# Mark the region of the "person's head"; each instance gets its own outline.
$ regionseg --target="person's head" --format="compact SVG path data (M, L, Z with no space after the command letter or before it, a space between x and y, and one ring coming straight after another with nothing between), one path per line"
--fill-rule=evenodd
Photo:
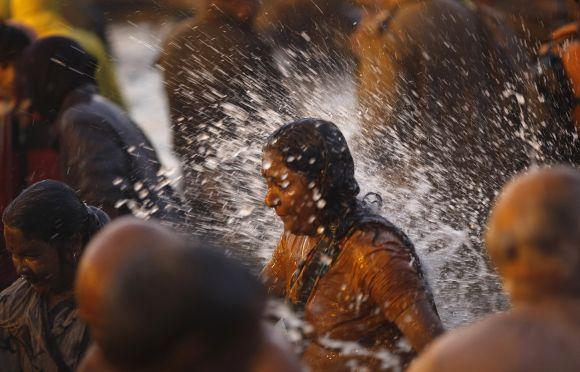
M286 230L299 235L315 235L332 223L346 210L352 207L359 192L359 187L354 174L354 163L345 138L340 131L333 123L316 119L303 119L282 126L269 137L263 151L262 173L267 182L268 190L265 200L267 206L274 209L283 222Z
M30 105L30 111L35 112L49 119L56 117L67 96L74 90L87 85L95 85L95 75L97 67L97 61L76 42L70 38L53 36L37 40L25 51L17 66L15 87L17 97L20 102L28 101Z
M18 274L32 284L35 289L43 293L65 291L72 288L77 264L85 246L91 238L108 220L107 214L82 202L73 190L65 184L55 181L41 181L26 189L8 205L3 214L4 234L6 245Z
M498 198L489 219L486 239L488 252L498 269L507 290L515 301L524 301L539 297L546 297L570 294L580 295L580 171L563 167L559 168L535 170L516 178L506 186Z
M0 22L0 96L9 99L14 97L14 90L15 66L24 51L32 42L31 36L21 27L3 22Z
M242 370L247 358L251 358L259 338L259 324L263 303L259 283L243 269L216 251L200 246L187 245L171 232L153 223L124 219L112 224L93 240L81 262L76 289L80 315L89 323L94 340L108 362L120 368L139 369L146 365L151 370Z

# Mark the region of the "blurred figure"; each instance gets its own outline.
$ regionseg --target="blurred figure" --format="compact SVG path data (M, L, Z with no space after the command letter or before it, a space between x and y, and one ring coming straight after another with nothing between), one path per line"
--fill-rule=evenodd
M307 72L309 67L315 71L326 70L332 72L337 72L353 62L353 55L348 41L350 35L354 30L361 14L360 9L354 6L350 0L291 0L270 0L263 2L256 20L256 29L270 39L277 48L282 48L288 58L297 65L298 69Z
M271 295L285 298L312 328L312 332L305 335L308 343L303 354L303 362L313 371L350 371L353 365L366 371L407 365L409 361L444 330L413 245L404 233L388 221L373 213L356 198L360 188L354 176L354 164L345 139L337 127L332 123L314 119L305 119L284 125L270 136L263 152L263 175L267 182L268 190L265 200L266 206L273 208L284 224L284 231L277 247L262 274ZM347 345L357 344L357 352L352 354L340 348L343 343ZM385 354L389 357L386 361L378 357Z
M29 102L28 112L34 115L36 126L48 126L58 150L61 174L64 181L76 189L81 197L92 204L99 205L113 217L131 213L141 217L154 217L170 220L179 219L176 209L178 198L161 171L157 155L152 145L138 126L118 106L98 95L94 75L97 62L70 38L52 37L38 40L26 51L17 69L17 89L19 102Z
M444 336L433 344L413 365L410 372L457 372L461 371L484 372L539 372L548 371L571 372L580 370L580 173L571 167L535 170L519 177L506 186L497 201L489 221L487 236L488 251L501 276L506 290L512 298L515 308L505 313L493 315L483 320Z
M103 211L83 203L71 188L57 181L43 181L25 189L6 209L3 215L4 231L7 247L20 278L0 294L0 364L3 372L36 371L72 371L77 367L90 341L88 329L78 318L72 291L78 262L88 241L109 219Z
M476 4L486 6L498 12L503 18L505 23L515 31L519 40L519 47L526 51L530 56L535 55L541 43L545 42L549 37L551 32L555 29L574 20L576 16L576 11L573 7L574 0L471 0Z
M432 198L441 209L444 221L455 228L469 231L475 246L479 245L485 219L493 196L509 176L526 166L530 159L529 128L540 124L535 117L538 100L525 96L521 73L528 65L519 67L509 48L503 48L477 12L455 0L435 0L377 1L377 6L371 7L353 37L353 45L359 56L358 79L358 100L362 133L361 150L380 164L383 176L399 187L410 187L417 175L424 176L433 185Z
M125 105L117 81L113 67L105 48L100 40L93 34L87 31L73 27L63 18L59 12L59 6L60 4L58 0L10 0L9 14L3 14L2 17L21 23L33 29L39 38L54 36L63 36L72 38L77 42L90 54L98 61L98 68L96 71L96 78L100 91L103 95L124 108Z
M229 166L217 161L219 152L228 152L233 141L239 147L252 146L260 135L251 131L254 121L261 121L284 112L285 89L279 84L281 77L274 65L270 49L252 29L252 22L257 14L258 0L213 0L199 2L197 17L182 23L166 41L160 61L169 102L175 150L181 161L184 177L184 191L193 222L198 228L207 227L203 232L205 238L212 237L223 240L221 229L230 229L226 224L228 207L221 196L220 173Z
M576 164L580 164L580 140L578 136L580 132L580 109L579 105L580 89L580 40L578 36L578 23L574 22L564 26L553 32L550 41L541 47L538 62L534 67L535 76L537 87L550 108L550 113L553 117L555 123L559 125L560 133L552 130L551 136L556 136L559 140L555 148L563 147L569 142L575 144L568 149L564 147L559 151L565 154L567 152L571 153L570 157L574 158ZM566 134L571 138L566 141ZM578 4L576 9L580 10Z
M99 1L91 0L59 0L59 8L62 15L73 27L83 29L91 32L97 35L108 51L109 49L109 42L107 36L105 13L97 3Z
M21 150L20 135L20 129L12 114L14 108L15 94L13 87L15 72L15 65L25 48L31 44L32 40L25 32L17 27L0 22L0 214L3 213L4 208L17 196L24 186L26 169L22 165L23 155ZM4 240L0 238L0 292L16 279L14 270L9 257L5 250ZM0 221L0 229L4 228Z
M152 223L131 219L122 219L114 223L93 241L81 263L76 290L81 315L89 323L95 343L80 367L79 372L102 371L297 371L292 367L291 357L286 357L263 336L260 321L264 300L259 283L238 265L213 250L199 246L185 246L172 232ZM273 355L278 355L272 367L259 362Z
M33 37L24 28L14 24L2 22L0 25L0 101L2 101L2 109L1 113L11 110L11 105L15 99L14 88L15 66L22 53L33 41Z

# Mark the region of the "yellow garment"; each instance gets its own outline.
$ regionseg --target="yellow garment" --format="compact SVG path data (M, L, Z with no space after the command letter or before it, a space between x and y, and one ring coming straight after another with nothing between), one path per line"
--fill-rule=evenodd
M0 0L0 18L3 20L9 19L10 17L10 0Z
M89 32L81 29L75 28L62 18L58 11L58 0L11 0L10 13L10 19L23 24L33 29L39 38L51 36L63 36L71 38L77 42L89 53L97 59L98 63L98 68L96 74L96 80L101 94L123 107L125 107L112 64L102 43L96 36Z

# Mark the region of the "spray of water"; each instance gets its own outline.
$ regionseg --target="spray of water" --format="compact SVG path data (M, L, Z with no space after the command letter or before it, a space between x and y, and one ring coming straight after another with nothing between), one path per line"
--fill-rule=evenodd
M260 173L262 146L266 137L289 118L315 117L335 122L344 133L355 158L357 177L363 192L378 192L384 201L381 213L408 233L415 245L434 293L439 311L445 324L452 327L468 322L486 313L507 308L507 302L496 275L487 260L481 242L482 223L491 201L481 184L468 185L473 195L468 201L444 202L437 186L457 173L438 164L429 165L413 162L417 155L409 142L392 135L389 139L364 137L361 132L352 64L331 66L323 71L297 67L293 62L294 57L309 58L295 51L281 51L277 58L288 95L285 100L293 103L289 112L278 112L273 108L266 108L250 113L233 101L222 103L221 109L235 128L235 135L224 137L224 122L214 123L197 139L211 147L215 155L200 163L189 162L187 158L181 160L184 174L193 173L201 186L213 190L210 200L206 200L216 214L212 216L194 214L196 199L187 200L183 210L190 215L189 224L183 229L200 237L212 235L231 243L237 248L230 254L256 266L263 265L269 258L282 232L282 225L273 212L264 207L265 184ZM124 45L146 45L145 52L159 48L159 39L156 32L128 31L126 26L117 36ZM401 180L386 171L380 149L386 147L396 156L399 163L408 164ZM249 78L243 82L257 107L267 101L253 79ZM538 150L537 139L523 133L519 135L527 145L523 151ZM140 117L151 118L159 113L155 106L141 107ZM190 78L212 79L209 72L192 71ZM164 103L160 89L155 89L156 102ZM355 346L342 344L345 352L354 352ZM507 86L505 94L514 96L519 93ZM526 102L523 97L516 96L517 103L523 106ZM208 92L189 92L192 98ZM320 340L335 346L334 340ZM385 364L392 362L392 358L384 357ZM126 80L129 86L136 84L134 80ZM281 92L269 92L274 96ZM200 149L192 149L192 155ZM501 110L497 115L506 115Z

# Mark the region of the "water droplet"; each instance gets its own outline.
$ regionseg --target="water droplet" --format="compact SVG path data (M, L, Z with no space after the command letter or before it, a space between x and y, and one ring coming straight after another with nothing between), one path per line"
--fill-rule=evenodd
M254 208L253 206L249 206L244 208L238 211L239 218L240 217L244 218L250 216L254 210Z
M313 191L312 199L315 201L316 201L320 200L322 196L318 189L319 188L315 188Z
M319 209L323 209L326 205L326 201L324 199L320 199L317 203L317 208Z

